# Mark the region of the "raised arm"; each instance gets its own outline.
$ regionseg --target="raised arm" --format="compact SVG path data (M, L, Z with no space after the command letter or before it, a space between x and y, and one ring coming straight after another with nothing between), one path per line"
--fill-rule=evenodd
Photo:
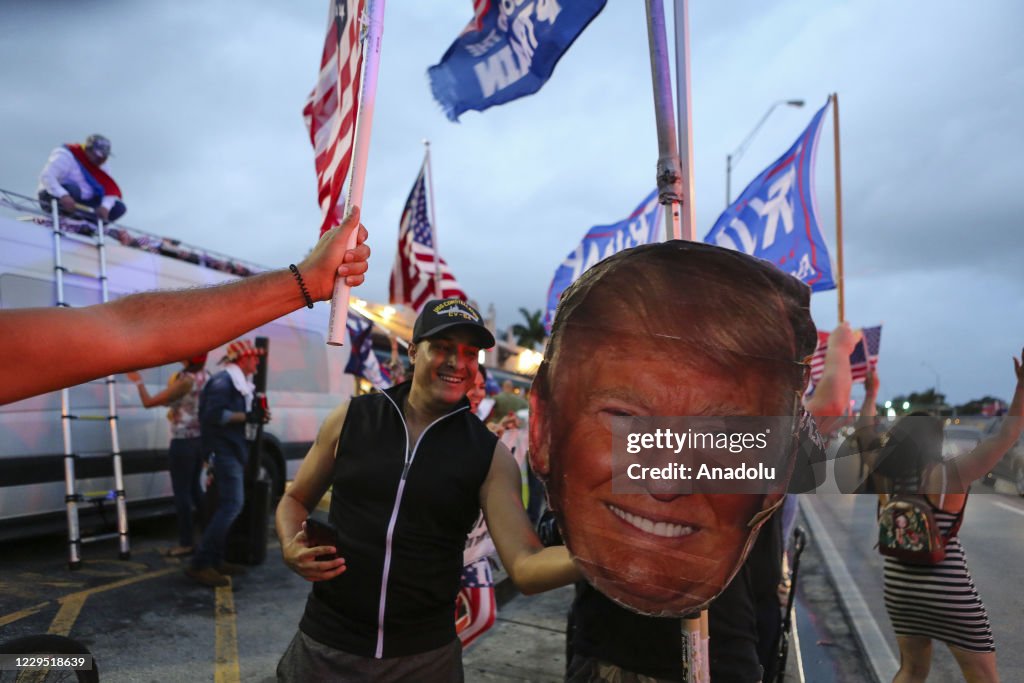
M1024 351L1022 351L1022 360L1015 357L1013 359L1016 382L1014 394L1007 413L1003 418L1000 427L995 434L983 440L969 453L959 457L948 464L954 468L961 481L966 485L979 479L992 469L999 460L1017 441L1024 430L1024 367L1021 363L1024 358Z
M814 416L820 431L826 434L838 425L839 420L846 412L852 386L852 376L849 358L862 333L854 331L848 322L842 322L829 336L823 373L812 397L807 401L805 408Z
M139 373L135 371L125 373L127 379L136 385L142 405L147 408L167 405L184 396L191 390L193 382L189 377L179 373L170 385L154 396L150 395Z
M582 577L564 546L544 548L531 525L522 504L520 471L508 448L499 441L496 445L489 473L480 491L480 500L489 531L503 565L516 587L524 594L534 594L572 583Z
M0 357L20 359L5 374L0 393L1 404L108 375L179 360L216 347L305 305L301 290L289 270L283 269L212 287L133 294L106 304L73 309L57 308L37 308L0 310ZM364 242L368 233L359 223L359 212L357 207L342 225L325 234L298 267L313 300L330 299L336 272L351 286L362 284L370 251ZM346 251L347 236L357 228L359 247Z
M275 521L284 561L289 568L309 581L320 581L333 578L345 571L345 559L341 557L342 549L323 546L308 547L304 526L304 521L314 509L331 485L337 444L347 413L347 401L337 408L324 420L313 444L302 462L294 480L282 497L276 510ZM340 555L335 560L315 561L316 556L336 552Z

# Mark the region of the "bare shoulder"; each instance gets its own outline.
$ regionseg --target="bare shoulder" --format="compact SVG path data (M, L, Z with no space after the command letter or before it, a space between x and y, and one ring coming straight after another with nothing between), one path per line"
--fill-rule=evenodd
M326 445L336 444L347 415L349 405L349 401L345 400L331 411L323 421L317 435L314 446L325 444Z

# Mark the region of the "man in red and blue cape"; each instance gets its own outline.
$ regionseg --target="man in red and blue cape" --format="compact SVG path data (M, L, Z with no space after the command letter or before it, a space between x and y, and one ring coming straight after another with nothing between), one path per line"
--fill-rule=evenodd
M56 200L62 212L68 214L76 214L79 205L91 208L97 217L107 222L117 221L126 211L118 185L102 167L110 156L111 144L108 138L98 134L88 136L84 144L67 144L53 150L40 176L38 194L41 206L48 213L52 211L51 202Z

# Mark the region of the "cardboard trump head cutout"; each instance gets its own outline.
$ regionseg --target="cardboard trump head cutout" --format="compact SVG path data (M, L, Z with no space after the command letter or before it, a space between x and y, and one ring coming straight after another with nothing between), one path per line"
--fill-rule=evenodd
M546 352L531 393L530 458L535 471L545 480L550 504L567 545L589 582L613 600L640 613L680 617L704 607L726 586L741 565L763 521L780 504L791 473L801 428L809 426L799 403L809 374L805 361L815 348L816 333L809 311L809 288L765 261L707 244L672 241L625 250L593 266L562 295ZM717 493L662 480L631 481L626 493L618 482L626 479L625 470L613 463L613 435L624 420L662 419L666 416L695 416L714 419L780 416L789 427L774 440L780 454L773 478L741 493Z

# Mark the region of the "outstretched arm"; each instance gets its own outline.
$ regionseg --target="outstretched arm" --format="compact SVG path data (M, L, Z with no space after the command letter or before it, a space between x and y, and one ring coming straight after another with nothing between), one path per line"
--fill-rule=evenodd
M506 446L499 441L496 446L488 475L480 491L480 500L489 531L503 565L516 587L523 593L529 595L566 585L582 578L565 546L544 548L532 527L523 507L520 489L521 481L519 468Z
M177 361L222 345L250 330L302 307L306 303L292 274L286 268L213 287L133 294L106 304L75 309L53 308L0 310L0 357L20 359L6 374L0 389L0 404L6 403L110 374ZM331 295L336 274L353 287L363 282L370 250L364 242L368 233L359 223L359 212L357 207L342 225L325 234L298 267L313 300L327 300ZM358 247L346 250L347 237L354 228L358 230Z
M1022 359L1013 358L1016 383L1014 395L1007 413L1003 418L999 430L993 435L983 440L969 453L954 460L950 465L956 469L956 473L965 485L978 480L991 470L999 460L1016 442L1024 431L1024 364L1024 351L1022 351Z
M804 406L814 416L821 433L827 433L839 426L840 418L845 415L852 386L852 376L849 357L861 335L859 331L852 330L848 322L842 322L829 336L823 373L813 395Z
M125 372L126 378L136 385L142 404L146 409L157 406L165 406L186 395L192 388L192 380L180 373L169 386L154 396L149 394L140 375L137 371Z

